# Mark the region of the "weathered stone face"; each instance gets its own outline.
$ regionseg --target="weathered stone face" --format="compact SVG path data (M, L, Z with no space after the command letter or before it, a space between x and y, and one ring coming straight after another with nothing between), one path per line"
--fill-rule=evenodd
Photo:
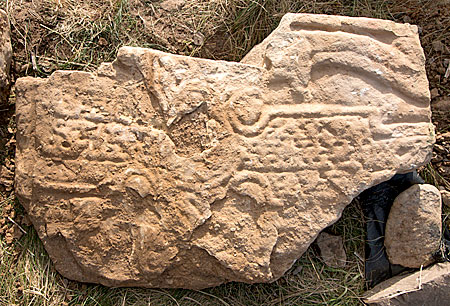
M368 305L389 306L397 306L406 305L410 306L435 305L445 305L450 298L450 263L446 262L437 264L422 270L409 274L396 276L378 285L366 293L363 299Z
M9 76L12 57L12 50L10 38L10 28L8 18L6 12L0 9L0 102L5 101L9 93L10 83Z
M411 268L419 268L423 265L426 266L433 262L433 256L439 249L442 232L441 209L441 196L439 191L435 186L427 184L415 184L398 195L392 206L386 223L385 236L385 242L386 252L391 263L400 265Z
M315 15L289 14L283 18L279 27L261 44L253 49L241 63L208 60L174 55L148 49L123 47L114 63L102 65L96 73L57 71L48 79L22 78L17 81L17 134L16 183L17 192L58 270L68 278L114 286L133 286L203 288L229 281L264 282L278 279L309 246L321 230L337 220L345 206L362 191L400 172L407 172L428 162L434 138L430 117L428 85L424 68L424 57L415 27L381 20Z

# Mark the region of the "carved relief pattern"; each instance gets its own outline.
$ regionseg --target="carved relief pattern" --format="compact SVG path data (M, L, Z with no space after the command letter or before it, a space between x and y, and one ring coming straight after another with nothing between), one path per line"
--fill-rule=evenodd
M428 96L422 54L412 53L410 46L421 49L413 29L387 22L348 18L287 14L275 32L248 54L241 64L177 56L147 49L123 47L114 63L102 65L96 74L77 72L56 72L47 80L22 79L18 83L18 124L21 134L18 138L18 192L58 269L70 278L109 285L128 285L201 288L232 280L251 282L269 281L280 277L304 251L322 229L336 221L345 206L363 190L395 174L416 168L427 161L433 141Z

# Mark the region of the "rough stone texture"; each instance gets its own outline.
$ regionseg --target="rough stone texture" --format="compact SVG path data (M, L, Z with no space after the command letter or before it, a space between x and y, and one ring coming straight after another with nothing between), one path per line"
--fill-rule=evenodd
M434 140L433 127L430 122L429 91L416 27L382 20L316 15L286 14L277 29L240 63L207 60L174 55L148 49L123 47L114 63L102 65L96 73L59 71L47 79L24 78L17 80L17 126L16 191L58 270L68 278L114 286L136 286L202 288L233 280L252 283L272 281L280 277L310 245L321 231L339 218L345 206L362 191L391 177L398 172L408 172L428 162Z
M12 57L12 48L10 38L10 28L8 18L6 12L0 9L0 101L5 101L9 95L10 83L9 75Z
M320 250L321 256L325 264L331 267L338 268L345 267L347 258L345 250L343 244L343 240L341 236L332 235L322 231L319 235L316 242Z
M413 268L420 268L422 264L425 266L433 262L432 255L439 249L442 229L441 218L441 198L439 190L432 185L424 184L417 184L412 186L397 196L392 206L386 223L385 238L385 245L389 260L391 263Z
M416 306L436 306L447 305L450 300L450 263L440 263L426 269L410 274L394 277L380 284L365 294L364 302L370 305L389 306L399 305Z
M442 204L448 207L450 207L450 191L444 190L446 189L441 189L440 191L442 200Z

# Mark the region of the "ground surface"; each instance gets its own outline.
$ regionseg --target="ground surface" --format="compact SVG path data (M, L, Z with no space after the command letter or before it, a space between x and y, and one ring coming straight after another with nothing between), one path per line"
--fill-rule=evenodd
M46 77L57 69L95 70L100 62L113 60L119 47L125 45L148 47L174 53L200 57L238 61L275 28L282 15L287 12L301 12L373 17L418 24L421 40L427 59L426 65L432 96L433 121L437 132L437 141L432 162L421 170L422 176L429 182L450 190L450 67L450 2L446 0L433 1L408 0L404 1L362 0L295 1L291 0L216 0L212 1L190 0L147 1L143 0L99 0L91 1L61 0L0 0L0 7L7 11L11 21L14 58L12 73L13 80L25 75ZM14 114L14 92L7 103L0 105L0 305L318 305L359 305L365 286L363 277L364 235L362 214L356 201L347 208L342 219L328 231L343 235L348 262L344 269L335 269L325 266L317 255L317 251L313 245L283 278L272 284L247 285L233 283L202 291L121 288L117 289L73 282L61 277L54 269L19 203L15 200L13 189L15 135ZM448 214L444 213L443 218L446 224Z

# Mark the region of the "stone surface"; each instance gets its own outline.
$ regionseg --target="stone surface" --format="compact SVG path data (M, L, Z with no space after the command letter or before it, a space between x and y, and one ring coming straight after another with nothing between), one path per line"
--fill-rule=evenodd
M343 244L343 240L341 236L332 235L325 232L319 234L316 242L320 250L320 254L325 264L331 267L338 268L345 267L347 258L345 250Z
M370 305L389 306L399 305L418 306L436 306L447 305L450 300L450 263L440 263L423 270L410 274L395 277L380 284L365 294L364 302Z
M441 218L441 198L439 190L432 185L424 184L417 184L412 186L397 196L392 206L386 223L385 238L385 245L387 254L390 262L394 264L398 264L405 267L416 268L430 264L433 260L432 255L439 249L442 229Z
M171 11L179 9L181 7L185 4L185 0L165 0L160 3L161 8L165 9L163 10Z
M10 84L10 80L9 76L12 57L12 48L10 38L10 30L9 21L6 12L0 9L0 103L6 100L9 94Z
M440 192L441 194L442 204L448 207L450 207L450 191L443 189L441 189Z
M16 192L27 211L58 271L68 278L114 286L136 286L202 288L230 281L254 283L272 281L282 276L323 230L338 219L346 205L362 191L391 177L397 172L408 172L428 162L434 140L433 127L430 122L429 93L424 67L424 57L415 27L382 20L316 15L287 14L273 33L246 56L242 63L207 60L174 55L148 49L122 47L114 64L102 64L96 73L57 71L47 79L23 78L16 82L17 127Z

